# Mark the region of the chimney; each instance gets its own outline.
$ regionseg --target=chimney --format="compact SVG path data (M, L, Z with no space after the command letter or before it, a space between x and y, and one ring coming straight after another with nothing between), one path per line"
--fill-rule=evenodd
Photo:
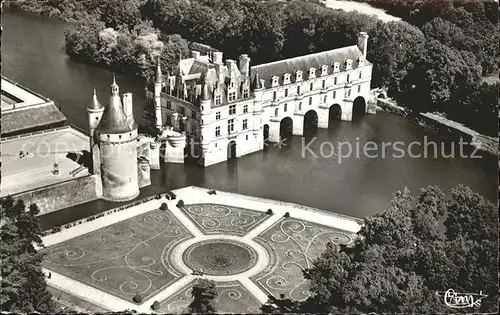
M241 54L239 58L239 67L240 71L244 76L248 76L250 75L249 70L250 63L250 59L247 54Z
M364 60L365 58L366 60L367 51L368 37L369 37L367 33L365 32L360 32L358 35L358 41L357 45L359 48L363 53Z
M218 51L214 51L212 55L213 57L212 63L213 62L215 64L223 64L223 53Z
M128 119L132 117L133 117L132 97L132 93L124 93L123 96L123 108L126 118Z
M226 64L228 71L229 77L233 78L236 72L237 67L236 65L236 61L234 60L228 59L226 60Z
M198 51L193 51L191 52L192 54L192 58L197 59L200 57L201 53Z

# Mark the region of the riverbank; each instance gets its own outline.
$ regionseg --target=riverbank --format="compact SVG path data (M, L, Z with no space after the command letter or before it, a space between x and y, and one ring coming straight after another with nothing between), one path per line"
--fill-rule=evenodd
M373 15L384 22L401 21L401 18L391 15L387 13L382 9L376 8L366 3L355 2L351 1L335 0L322 0L321 2L325 4L325 6L334 9L340 9L348 12L352 11L356 11L360 13L369 15Z
M499 142L499 138L492 137L484 135L469 128L463 124L446 118L442 115L435 113L420 113L418 114L414 113L408 109L400 106L394 100L387 98L377 98L377 109L383 111L384 111L410 119L415 121L422 125L424 125L436 129L445 129L451 133L457 133L466 138L470 143L470 145L479 150L498 156L500 156Z

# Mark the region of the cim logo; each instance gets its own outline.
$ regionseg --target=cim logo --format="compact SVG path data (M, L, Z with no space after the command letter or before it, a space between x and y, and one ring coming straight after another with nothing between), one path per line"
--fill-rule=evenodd
M462 293L456 292L452 289L448 289L446 292L440 291L436 292L436 295L444 297L444 302L448 307L453 308L468 308L475 307L479 308L481 305L481 300L488 295L483 294L481 290L479 294L469 293Z

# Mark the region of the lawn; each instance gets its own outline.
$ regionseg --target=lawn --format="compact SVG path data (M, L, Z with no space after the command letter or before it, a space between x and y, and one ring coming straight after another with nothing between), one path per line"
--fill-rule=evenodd
M153 210L149 212L49 247L45 250L44 267L51 270L131 302L133 296L138 293L142 295L144 300L162 290L182 276L180 272L171 267L168 261L168 256L171 249L180 242L191 237L191 233L168 211Z
M254 239L263 246L264 246L270 255L270 264L264 271L252 278L253 281L266 292L279 298L282 293L286 298L290 298L294 300L302 301L309 297L309 283L303 278L302 270L310 268L314 259L318 257L325 249L328 242L331 241L337 244L348 244L353 236L339 230L324 226L291 218L287 218L279 221Z
M218 297L216 298L215 305L217 313L230 313L243 314L241 313L253 314L260 313L261 304L248 292L246 288L241 285L237 280L232 282L216 282L216 288L218 292ZM193 299L191 296L191 290L194 282L192 282L165 300L160 303L160 313L189 313L188 307Z
M267 214L263 212L235 207L215 204L192 204L186 205L182 208L183 213L205 234L224 234L242 236L246 235L248 232L268 218Z

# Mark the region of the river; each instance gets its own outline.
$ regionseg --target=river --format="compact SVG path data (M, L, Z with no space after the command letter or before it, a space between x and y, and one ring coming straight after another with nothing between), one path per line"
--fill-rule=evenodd
M329 146L321 144L327 142L335 145L340 141L361 142L372 141L376 143L402 141L407 144L413 141L422 141L426 135L429 141L442 142L449 146L450 140L403 118L381 112L375 115L367 115L357 122L337 122L332 129L320 129L313 135L317 138L303 157L303 141L310 142L313 138L292 137L285 147L271 146L264 151L246 156L229 163L223 163L205 168L196 165L184 164L164 165L161 171L152 171L152 186L142 189L140 197L190 185L194 185L301 204L357 217L365 217L384 210L388 205L394 191L407 187L416 194L421 187L436 185L446 190L460 183L465 184L492 201L497 199L497 159L487 155L480 159L435 157L427 158L397 157L371 158L366 156L352 157L339 162L336 155L316 158L322 147L327 155ZM2 49L2 74L54 100L61 108L70 123L86 130L86 107L91 100L93 86L97 88L101 102L105 103L108 97L111 75L109 71L74 62L65 55L63 47L65 23L52 19L19 12L4 12L2 19L3 28ZM41 221L44 228L76 220L118 205L119 204L102 201L97 201L42 216ZM134 114L140 125L144 103L143 81L139 78L117 74L120 92L134 92ZM412 152L417 155L422 149L415 146Z

